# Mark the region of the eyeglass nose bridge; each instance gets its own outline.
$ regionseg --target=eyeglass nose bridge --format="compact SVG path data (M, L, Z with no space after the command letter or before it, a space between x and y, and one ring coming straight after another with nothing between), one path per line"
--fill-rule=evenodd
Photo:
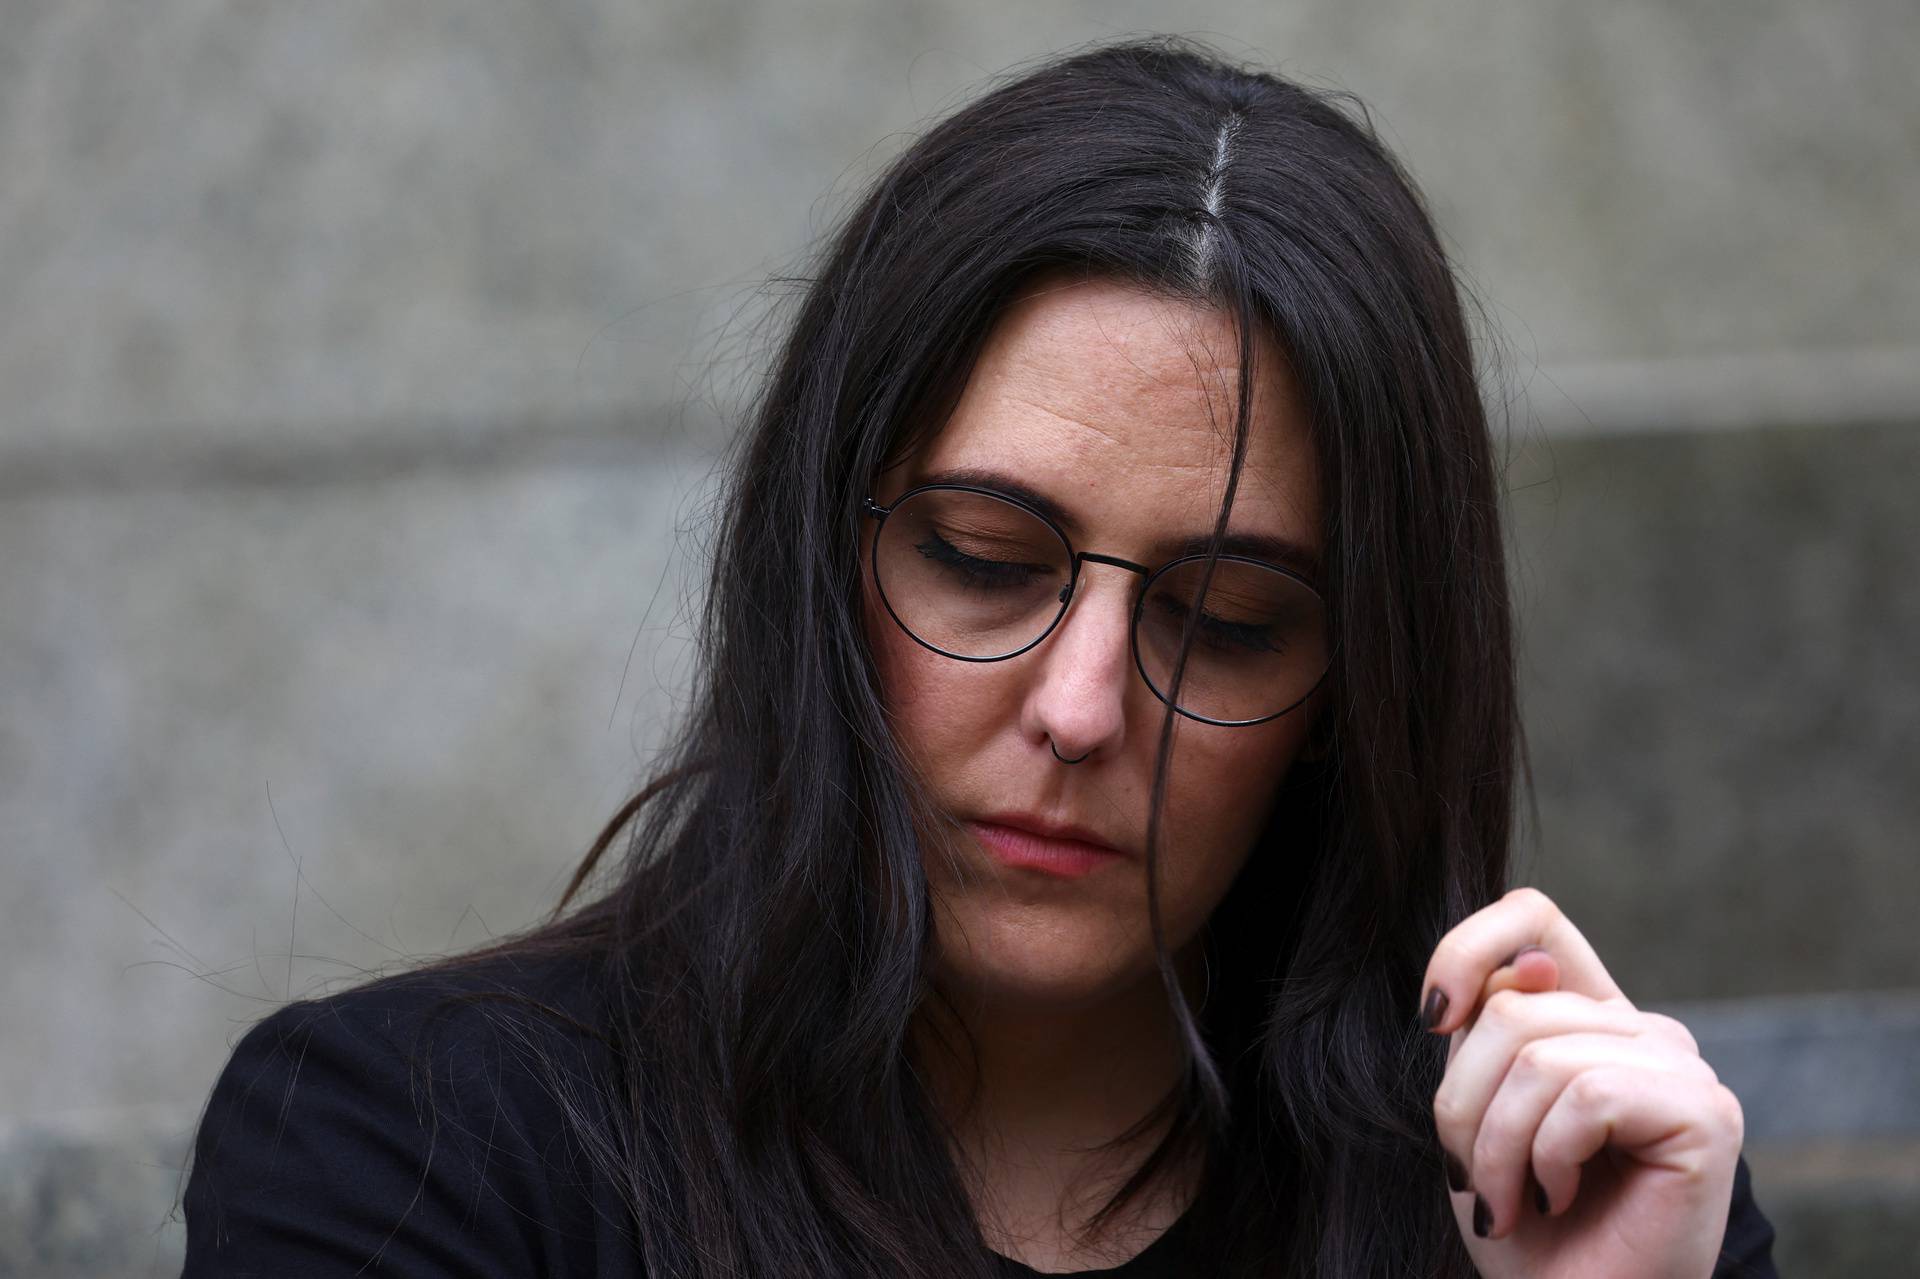
M1118 567L1134 573L1144 578L1152 576L1152 570L1147 566L1122 558L1091 552L1075 552L1067 582L1057 597L1059 604L1068 604L1075 593L1084 563L1091 562Z

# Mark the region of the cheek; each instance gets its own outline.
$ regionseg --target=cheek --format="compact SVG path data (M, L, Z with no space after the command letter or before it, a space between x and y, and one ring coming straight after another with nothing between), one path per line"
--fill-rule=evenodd
M1206 728L1205 735L1190 733L1176 743L1167 796L1168 806L1164 830L1197 855L1191 865L1194 879L1224 893L1271 814L1283 777L1305 743L1305 721L1285 717L1268 725L1236 729Z
M996 710L991 672L932 653L905 635L869 586L863 607L865 628L880 696L901 751L929 779L951 777L973 745L989 733Z
M917 718L925 707L938 698L937 672L918 660L916 653L924 651L899 629L880 602L869 581L863 603L864 626L880 696L890 718L899 726L902 720Z

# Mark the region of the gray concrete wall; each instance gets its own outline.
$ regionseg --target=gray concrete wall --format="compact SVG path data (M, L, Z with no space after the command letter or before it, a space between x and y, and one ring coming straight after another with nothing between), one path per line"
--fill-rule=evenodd
M1800 1032L1806 994L1875 991L1896 1024L1919 977L1915 764L1920 353L1919 20L1909 2L1584 5L1562 0L1046 5L435 0L402 6L0 0L0 831L0 1274L164 1273L174 1256L163 1170L239 1027L279 1001L534 921L664 735L687 667L681 613L699 578L702 504L742 386L766 344L767 274L786 269L912 130L1015 61L1126 31L1181 30L1361 97L1425 187L1493 327L1494 397L1510 404L1516 584L1524 610L1528 715L1544 820L1529 873L1569 909L1634 996ZM1857 1128L1755 1130L1807 1260L1839 1258L1851 1211L1920 1215L1908 1116L1861 1110L1896 1143L1864 1154L1884 1194L1859 1198L1808 1149L1861 1151ZM1765 1082L1770 1040L1741 1032L1708 1058L1747 1072L1750 1111L1798 1113L1817 1068ZM1816 1059L1855 1071L1866 1024L1821 1022Z
M1541 439L1510 471L1516 596L1522 613L1525 718L1543 824L1525 874L1566 905L1631 995L1649 1000L1920 987L1920 941L1911 925L1920 899L1920 566L1920 417L1914 423Z
M402 6L7 0L0 52L0 268L9 287L0 336L9 447L336 441L355 424L381 435L432 421L462 434L505 419L679 403L688 360L771 265L786 264L909 132L1000 69L1049 50L1130 31L1179 29L1364 98L1427 189L1469 274L1526 361L1560 362L1920 344L1919 169L1912 162L1919 35L1909 0L1593 5L1564 0L1001 4L809 3L427 0Z

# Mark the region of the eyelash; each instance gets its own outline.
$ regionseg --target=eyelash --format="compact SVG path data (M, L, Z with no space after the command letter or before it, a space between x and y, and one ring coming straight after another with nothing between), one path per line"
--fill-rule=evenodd
M937 534L931 533L915 547L920 554L963 575L969 588L984 590L1011 589L1031 584L1038 570L1032 565L982 559L963 552ZM1281 653L1285 651L1285 643L1276 641L1270 628L1254 624L1229 622L1202 612L1196 640L1213 649L1230 648L1245 652ZM1187 610L1163 597L1155 601L1163 613L1183 623Z
M949 567L966 576L969 585L987 589L1029 585L1038 571L1031 565L981 559L961 551L936 533L929 533L926 539L914 547L926 558Z
M1230 645L1242 651L1280 653L1285 651L1284 641L1277 640L1270 628L1251 623L1232 623L1202 612L1196 635L1197 641L1215 647ZM1156 601L1161 611L1180 623L1184 623L1188 609L1163 597Z

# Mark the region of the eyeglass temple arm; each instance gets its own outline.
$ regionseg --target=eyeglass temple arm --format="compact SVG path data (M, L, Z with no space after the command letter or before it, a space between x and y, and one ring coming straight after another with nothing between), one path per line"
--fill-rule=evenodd
M869 497L863 497L862 502L862 510L865 515L877 519L885 518L889 510L878 505Z

